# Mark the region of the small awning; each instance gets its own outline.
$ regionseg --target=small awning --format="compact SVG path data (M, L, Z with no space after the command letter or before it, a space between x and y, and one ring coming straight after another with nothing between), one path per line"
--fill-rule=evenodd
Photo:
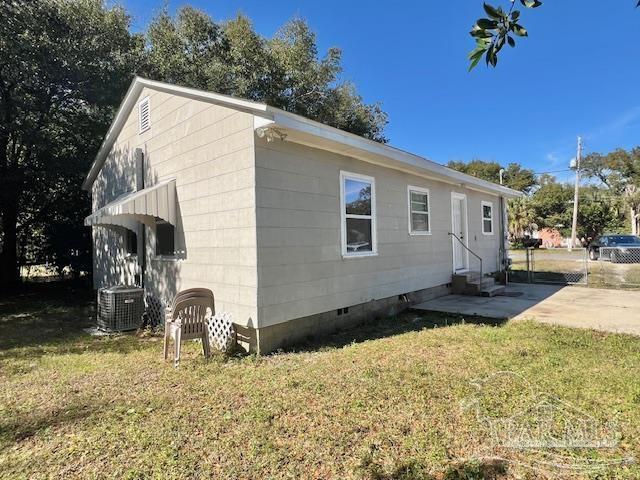
M123 195L86 217L84 222L85 226L119 226L135 231L139 222L151 227L155 227L156 217L176 226L176 188L175 179L169 179L147 188Z

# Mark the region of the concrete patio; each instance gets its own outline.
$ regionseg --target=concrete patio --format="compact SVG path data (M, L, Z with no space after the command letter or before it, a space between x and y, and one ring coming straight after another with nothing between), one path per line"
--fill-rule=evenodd
M505 296L485 297L450 295L442 297L414 306L413 310L452 313L464 315L474 315L492 318L519 320L531 320L571 327L586 328L610 332L640 335L640 291L628 291L590 288L575 286L563 286L532 284L513 284L508 285Z

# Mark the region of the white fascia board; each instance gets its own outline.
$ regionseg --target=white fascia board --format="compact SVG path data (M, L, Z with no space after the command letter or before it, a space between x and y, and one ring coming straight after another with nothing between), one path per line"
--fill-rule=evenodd
M424 158L384 144L377 142L286 112L268 107L274 121L273 125L283 129L289 133L287 140L307 145L360 159L367 162L401 170L435 180L448 183L478 191L511 198L515 198L523 196L521 192L459 172ZM298 132L303 135L298 135L293 132Z

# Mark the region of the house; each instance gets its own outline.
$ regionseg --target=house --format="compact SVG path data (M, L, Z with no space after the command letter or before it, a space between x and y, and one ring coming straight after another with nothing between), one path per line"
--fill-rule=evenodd
M483 273L501 270L506 249L505 199L520 196L518 192L447 168L426 159L260 103L138 78L133 80L82 187L91 193L93 212L84 222L93 229L95 287L117 284L138 284L144 287L150 303L164 303L179 290L196 286L212 288L218 310L229 311L251 350L265 352L366 317L385 314L448 292L453 272L477 270L475 254L483 260Z
M542 228L537 232L537 236L541 241L542 246L546 248L558 248L562 246L564 239L561 233L555 228Z

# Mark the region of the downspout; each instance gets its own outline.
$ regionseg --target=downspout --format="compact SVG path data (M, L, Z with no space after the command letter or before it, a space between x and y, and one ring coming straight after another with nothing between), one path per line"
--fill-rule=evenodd
M509 284L508 283L508 278L507 274L508 266L508 239L507 234L506 225L508 221L508 215L506 202L504 196L500 196L500 211L501 215L500 226L501 250L500 254L501 260L501 272L504 273L505 285Z
M138 249L140 253L139 258L139 264L141 272L140 275L140 287L144 290L145 283L146 261L146 228L141 222L139 225L140 238L138 241L139 247ZM145 188L144 171L145 173L144 162L144 153L141 148L136 148L135 152L136 172L136 189L139 191Z

